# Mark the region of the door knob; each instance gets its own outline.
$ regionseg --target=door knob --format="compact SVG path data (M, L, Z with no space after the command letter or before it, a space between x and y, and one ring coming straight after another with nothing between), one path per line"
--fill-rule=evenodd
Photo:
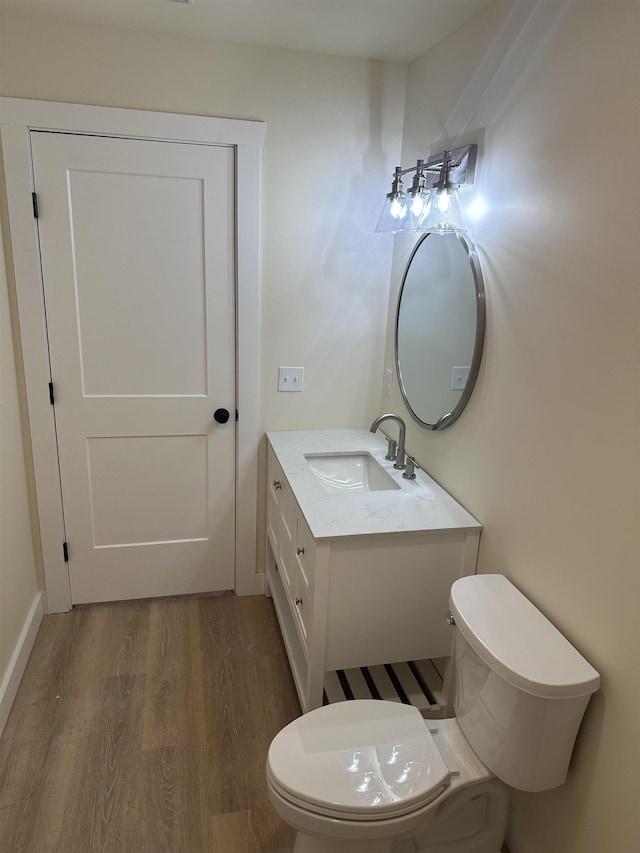
M221 424L227 423L229 419L230 415L228 410L224 408L218 408L214 413L214 417L215 421Z

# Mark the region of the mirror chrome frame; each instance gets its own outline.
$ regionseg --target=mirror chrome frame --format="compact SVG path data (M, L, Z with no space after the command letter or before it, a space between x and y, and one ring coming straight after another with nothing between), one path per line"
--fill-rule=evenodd
M410 404L403 381L398 356L398 331L400 307L406 281L411 264L420 247L432 232L427 232L416 244L405 267L397 303L395 329L395 364L400 390L405 404L413 419L424 428L435 431L451 426L460 416L473 392L479 370L484 346L486 315L484 282L480 262L475 248L468 237L459 234L447 236L447 239L456 239L462 244L470 264L476 292L476 330L473 354L468 378L460 399L452 411L444 414L434 424L428 423L420 418Z

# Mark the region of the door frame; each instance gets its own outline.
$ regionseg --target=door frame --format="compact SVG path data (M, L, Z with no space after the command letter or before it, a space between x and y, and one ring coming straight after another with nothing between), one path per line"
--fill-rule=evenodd
M63 556L64 525L56 443L54 409L49 400L50 369L46 332L44 296L37 227L32 202L34 183L29 132L39 130L233 147L235 153L236 375L236 397L239 416L236 428L236 487L235 574L237 595L264 593L264 572L256 573L257 463L259 411L259 213L258 205L260 152L267 128L264 122L9 98L0 100L0 137L2 142L11 244L6 253L13 261L36 492L36 499L46 587L48 612L64 612L72 607L68 569Z

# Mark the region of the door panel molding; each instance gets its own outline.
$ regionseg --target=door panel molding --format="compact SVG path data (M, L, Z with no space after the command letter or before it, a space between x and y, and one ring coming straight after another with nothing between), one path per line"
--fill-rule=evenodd
M237 210L236 249L236 398L240 415L237 426L236 469L236 591L239 595L258 594L264 590L264 573L256 573L257 458L258 433L258 274L258 208L256 201L259 184L259 159L267 125L261 122L6 98L0 98L1 131L14 270L42 549L49 612L61 612L71 608L68 571L62 548L65 537L57 459L54 411L49 398L50 376L37 230L32 201L33 184L30 139L32 129L234 147L236 155L235 185Z

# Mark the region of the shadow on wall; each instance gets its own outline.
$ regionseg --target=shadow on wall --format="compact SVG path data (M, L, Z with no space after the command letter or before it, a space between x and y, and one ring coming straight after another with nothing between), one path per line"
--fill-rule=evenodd
M400 155L406 87L406 67L377 61L370 61L369 66L369 98L357 132L358 143L349 162L355 164L350 171L347 163L335 204L327 208L323 221L317 223L322 247L319 269L310 269L307 274L318 283L319 291L309 295L320 303L314 316L325 319L314 326L306 357L309 364L309 383L313 382L313 374L325 375L329 358L335 359L332 343L339 344L343 365L349 366L351 353L359 353L353 364L360 364L360 376L349 376L348 383L353 389L363 389L363 395L379 386L383 362L383 349L379 344L384 338L393 243L386 235L376 235L374 229L386 188L386 179ZM335 389L325 379L316 384L326 396L329 410ZM363 401L353 396L353 411L361 411Z
M530 78L534 66L544 57L546 44L553 42L555 34L567 12L572 0L558 0L552 4L545 0L535 0L535 2L517 2L512 5L497 33L442 127L440 132L432 144L433 151L470 142L469 132L474 129L474 119L481 110L486 110L492 117L492 124L498 124L511 105L520 95L520 84ZM491 98L500 99L491 106ZM509 97L504 97L504 92L509 92Z

